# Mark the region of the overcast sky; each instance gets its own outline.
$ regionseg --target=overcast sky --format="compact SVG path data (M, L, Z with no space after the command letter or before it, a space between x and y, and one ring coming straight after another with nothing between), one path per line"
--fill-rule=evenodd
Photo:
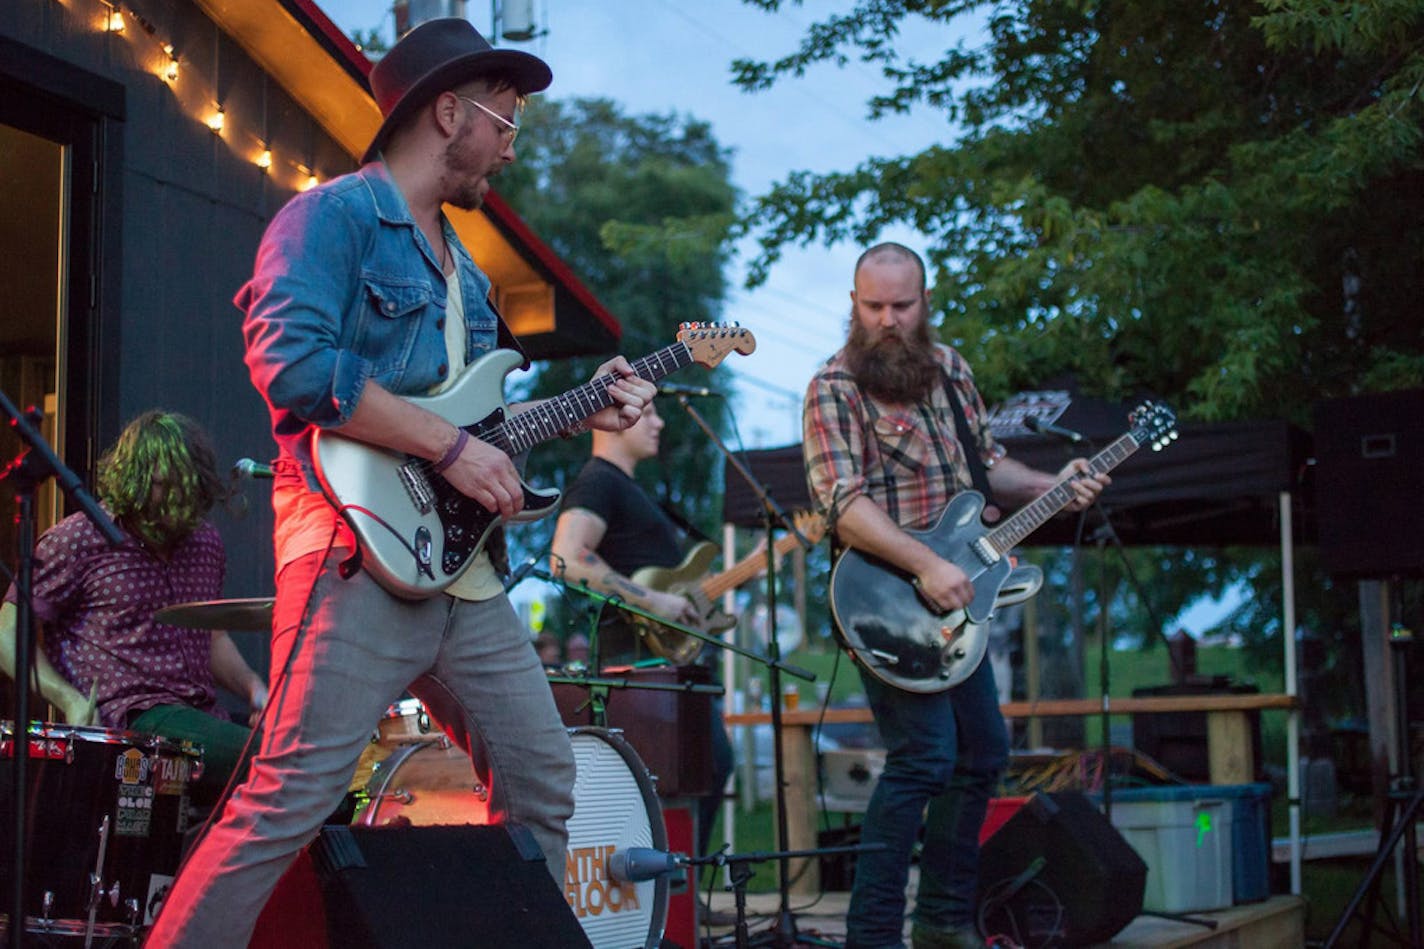
M865 119L867 97L883 88L877 72L864 64L820 68L763 93L745 94L730 85L730 62L737 57L772 59L792 51L809 24L826 12L849 8L850 3L823 0L770 15L733 0L534 0L535 20L546 34L528 43L499 43L533 52L548 61L555 77L548 94L554 98L605 96L621 104L626 114L685 114L710 123L720 144L732 150L733 183L747 197L756 195L794 170L846 170L873 155L902 155L948 139L952 133L942 116L929 110L874 122ZM840 346L848 313L851 272L859 247L789 249L764 286L752 292L741 289L746 256L736 259L728 276L733 288L722 317L753 329L759 350L749 358L731 357L722 366L736 369L738 426L748 447L766 447L799 442L800 397L815 367ZM347 33L376 29L389 41L395 33L390 0L318 0L325 12ZM936 56L957 39L948 30L919 21L910 40L897 44L923 59ZM466 5L467 18L489 36L491 4L476 2ZM884 236L923 250L923 239L905 229Z

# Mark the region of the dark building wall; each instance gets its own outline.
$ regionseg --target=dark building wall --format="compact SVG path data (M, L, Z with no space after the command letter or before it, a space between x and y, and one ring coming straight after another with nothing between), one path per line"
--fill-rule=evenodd
M355 163L243 50L186 0L124 0L128 36L104 33L97 0L6 0L0 4L0 35L123 86L124 117L108 126L122 138L117 169L104 169L112 208L96 237L113 246L113 291L100 306L94 364L84 370L104 392L95 431L101 446L111 442L124 422L146 408L160 406L194 415L213 434L222 464L247 455L265 461L273 454L265 406L250 386L242 359L241 316L231 301L250 272L256 246L269 219L291 195L298 179L295 163L312 167L323 180L352 169ZM267 482L247 483L233 510L215 514L230 556L226 596L260 596L272 592L271 519ZM154 49L159 42L171 42L180 58L180 79L171 85L154 72ZM229 126L221 138L203 124L204 102L215 98L224 104ZM262 137L269 142L278 163L266 174L251 161Z

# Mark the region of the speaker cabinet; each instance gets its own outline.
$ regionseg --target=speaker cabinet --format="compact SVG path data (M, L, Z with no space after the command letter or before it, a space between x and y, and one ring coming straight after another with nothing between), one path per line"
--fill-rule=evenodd
M1397 574L1424 575L1424 534L1417 511L1424 480L1424 388L1325 401L1314 406L1316 470L1316 505L1321 553L1326 568L1335 575L1361 577L1384 577Z
M1099 810L1080 793L1035 794L982 845L980 863L981 919L988 935L1010 934L1023 946L1079 946L1108 941L1141 912L1147 871L1145 863Z
M252 947L320 949L323 934L299 916L316 911L309 899L293 899L318 891L325 906L325 945L347 949L424 949L460 946L513 946L552 949L591 946L547 868L541 852L526 829L513 825L472 826L349 827L328 825L283 879L259 921Z

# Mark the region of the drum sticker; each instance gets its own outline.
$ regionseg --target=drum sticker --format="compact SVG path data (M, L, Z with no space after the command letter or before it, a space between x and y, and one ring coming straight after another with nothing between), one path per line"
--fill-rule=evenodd
M150 760L139 750L135 748L129 748L117 757L114 777L124 785L134 785L147 784L151 767Z
M612 845L570 848L566 854L565 897L577 917L598 916L640 910L640 904L635 884L618 882L609 875L608 868L610 859L617 848Z
M145 904L143 925L148 926L153 924L174 882L175 876L155 873L149 875L149 885L147 898Z
M120 782L116 804L114 832L116 836L149 837L153 808L154 788L148 784L151 771L151 760L137 748L130 748L116 758L115 776Z
M190 759L185 755L177 756L155 756L153 766L155 773L155 790L158 795L180 795L185 792L190 778Z

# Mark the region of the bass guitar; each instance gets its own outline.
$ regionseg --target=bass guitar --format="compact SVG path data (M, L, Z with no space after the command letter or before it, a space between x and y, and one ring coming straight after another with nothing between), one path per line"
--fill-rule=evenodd
M864 668L886 683L908 691L926 693L945 691L966 679L980 664L987 648L987 622L996 606L1023 601L1036 592L1043 579L1037 567L1014 565L1008 552L1072 501L1074 494L1069 478L1054 487L991 530L981 522L985 498L974 490L955 495L933 528L907 532L967 574L975 592L969 605L943 614L930 607L919 594L912 575L879 558L849 548L837 560L831 576L830 601L835 624L844 645ZM1145 444L1157 451L1176 438L1175 417L1167 406L1146 401L1128 416L1132 429L1088 461L1094 475L1109 472Z
M754 550L723 571L708 576L707 571L719 552L713 543L703 542L696 545L678 565L670 567L649 566L638 569L630 578L637 584L656 591L680 593L696 608L699 618L692 626L702 632L719 634L735 625L737 619L720 608L719 602L723 595L761 575L767 566L765 549ZM675 664L684 664L694 659L704 643L697 639L671 627L635 614L625 614L653 653ZM797 529L811 544L819 543L825 532L825 522L819 515L809 512L799 512L792 517ZM798 537L786 532L773 543L774 556L780 557L799 546Z
M324 494L350 526L361 548L363 568L394 596L420 600L439 593L461 576L502 519L450 485L426 459L383 449L324 429L313 434L314 466ZM512 415L503 397L505 376L523 361L518 353L497 349L470 364L450 388L436 395L408 399L516 458L614 403L608 390L615 378L608 374ZM736 325L687 323L680 328L676 342L630 364L637 376L652 382L693 363L715 368L729 352L752 354L756 344L751 332ZM523 482L524 508L512 520L525 523L545 516L557 508L558 490L532 488Z

